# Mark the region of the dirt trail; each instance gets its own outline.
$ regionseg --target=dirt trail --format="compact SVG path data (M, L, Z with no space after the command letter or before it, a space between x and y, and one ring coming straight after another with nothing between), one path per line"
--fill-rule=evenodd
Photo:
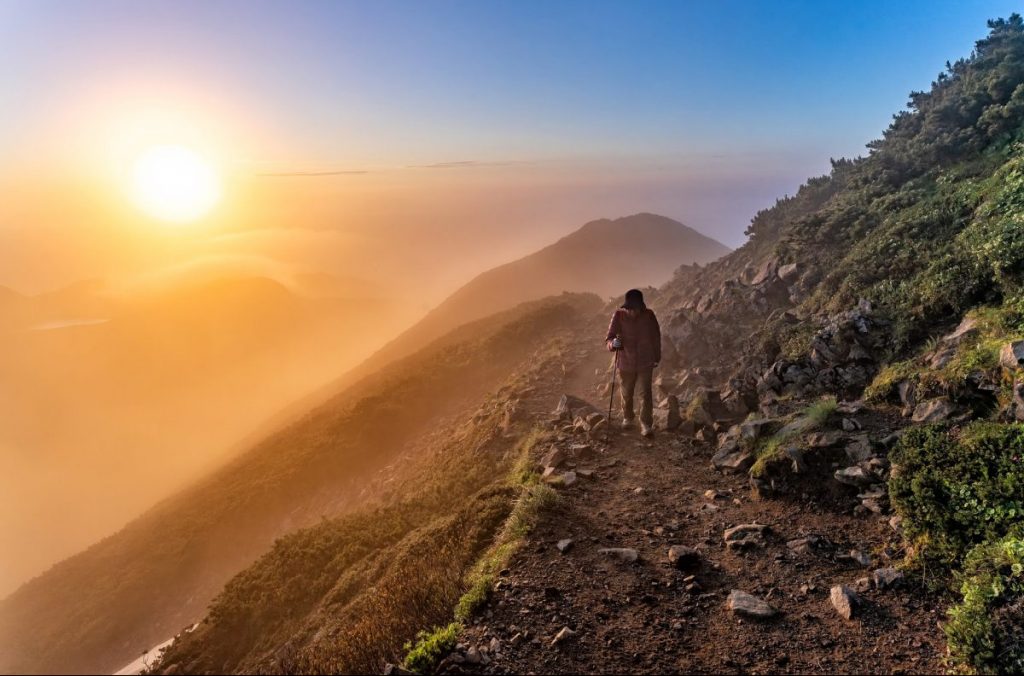
M457 665L455 669L485 673L642 672L755 673L777 672L820 673L941 672L944 643L935 623L942 617L939 599L913 587L859 592L862 604L852 621L841 618L829 602L829 587L870 576L872 569L897 564L899 541L881 516L853 516L854 497L828 501L805 495L796 499L754 500L744 476L724 475L710 468L711 447L664 431L648 442L634 433L614 432L608 444L597 443L598 457L578 464L597 472L562 490L566 499L558 509L545 515L502 575L490 603L461 637L464 645L488 646L495 637L500 648L488 665ZM561 389L602 406L594 393L595 370L607 367L607 354L596 347L576 355L582 359L566 380L539 383L532 398L549 397L553 409ZM765 621L739 618L726 608L726 598L734 588L755 595L781 611L777 618ZM725 548L724 529L747 522L769 525L765 546L741 552ZM692 546L701 553L700 567L679 571L667 562L667 549L673 544ZM790 549L786 541L811 535L824 536L824 545L802 554ZM641 559L629 564L598 551L609 546L637 549ZM872 562L866 567L846 557L855 548L870 554ZM550 643L564 626L576 633L554 648ZM564 554L555 544L568 537L574 542ZM720 498L706 497L708 489L720 492Z

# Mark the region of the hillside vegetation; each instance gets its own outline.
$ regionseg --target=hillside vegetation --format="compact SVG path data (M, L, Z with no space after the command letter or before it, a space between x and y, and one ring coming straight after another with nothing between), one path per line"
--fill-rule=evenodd
M277 536L349 511L352 507L391 503L395 496L378 473L389 467L396 477L410 460L442 443L452 419L478 407L482 398L530 360L533 352L523 350L540 336L554 335L600 305L595 296L569 295L516 308L464 328L455 338L441 341L357 384L266 439L186 492L162 503L114 535L49 570L0 603L0 671L33 673L110 671L128 662L143 648L156 644L202 616L205 607L229 578L265 552Z

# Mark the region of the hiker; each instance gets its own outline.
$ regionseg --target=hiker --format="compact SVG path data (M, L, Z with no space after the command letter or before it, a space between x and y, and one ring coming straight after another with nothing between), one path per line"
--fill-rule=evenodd
M661 337L659 324L654 312L645 305L642 291L632 288L625 295L625 303L613 314L608 330L606 340L609 351L615 352L615 358L620 377L623 427L629 430L635 423L634 392L638 384L640 391L640 418L641 434L645 437L653 436L653 399L652 388L653 370L661 360Z

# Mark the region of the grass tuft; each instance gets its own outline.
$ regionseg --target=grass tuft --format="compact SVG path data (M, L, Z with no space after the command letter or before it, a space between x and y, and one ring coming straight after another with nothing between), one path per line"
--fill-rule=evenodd
M407 653L403 661L405 668L420 674L432 673L440 660L455 648L459 634L462 630L462 625L457 622L453 622L444 627L436 627L430 632L421 631L417 634L415 642L409 642L404 646Z
M558 492L546 484L533 481L523 486L523 491L517 500L513 509L494 543L477 563L468 577L468 589L459 600L455 610L456 620L464 621L473 616L489 599L497 573L506 567L513 554L519 549L525 537L536 524L541 513L557 505L560 500Z
M824 426L835 412L838 405L836 398L828 395L812 403L791 423L785 426L775 434L759 442L755 450L757 456L749 474L755 478L763 476L771 463L778 459L781 455L783 445L804 433L809 432Z

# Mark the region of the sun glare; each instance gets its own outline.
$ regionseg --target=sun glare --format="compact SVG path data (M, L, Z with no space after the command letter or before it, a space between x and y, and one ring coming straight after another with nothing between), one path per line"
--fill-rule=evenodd
M221 195L221 185L220 178L210 163L196 152L183 146L167 145L152 147L143 152L136 160L131 175L133 197L138 206L146 213L158 219L174 223L186 223L194 221L207 214L219 202Z

